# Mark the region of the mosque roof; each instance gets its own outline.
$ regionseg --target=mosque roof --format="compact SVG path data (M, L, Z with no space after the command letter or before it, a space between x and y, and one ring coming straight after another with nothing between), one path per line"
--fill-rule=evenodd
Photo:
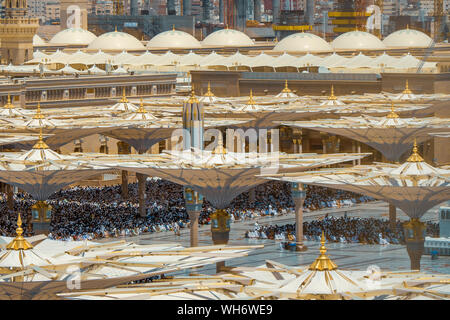
M376 49L385 49L386 45L382 41L372 34L367 32L359 31L351 31L342 34L332 41L331 45L335 49L352 50L359 49L363 50Z
M173 30L166 31L158 34L151 39L147 44L147 48L198 48L202 46L199 41L189 33L182 31L173 29Z
M429 47L433 43L433 39L426 34L420 31L412 29L407 28L407 29L398 30L388 35L383 41L386 46L390 48L401 47L420 48Z
M93 41L88 45L88 49L105 50L119 50L121 51L126 50L130 51L137 50L144 50L145 48L143 44L137 39L133 36L127 33L123 32L113 31L115 32L109 32L101 35Z
M332 47L325 40L318 36L311 33L300 33L296 33L288 36L279 41L273 49L273 51L296 52L328 52L333 51Z
M49 42L50 44L59 45L88 45L92 42L97 39L96 35L89 31L81 28L69 28L61 31L54 35Z
M202 45L205 46L230 47L251 46L255 45L254 44L253 40L244 33L240 31L232 29L223 29L214 32L210 34L202 41Z

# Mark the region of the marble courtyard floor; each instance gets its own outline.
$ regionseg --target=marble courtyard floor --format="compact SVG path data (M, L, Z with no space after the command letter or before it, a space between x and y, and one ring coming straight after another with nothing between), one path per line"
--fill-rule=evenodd
M315 241L304 241L309 250L302 252L297 252L280 249L280 242L272 240L246 239L244 236L246 231L253 228L255 221L261 224L277 224L281 225L295 222L294 214L275 217L265 217L232 223L230 235L230 245L240 245L263 244L265 248L256 250L247 257L228 260L226 266L256 266L264 264L266 260L273 260L289 266L303 266L311 264L318 256L320 243ZM381 270L390 271L407 270L411 267L405 245L369 245L354 243L349 244L333 243L327 243L328 254L340 269L364 270L373 265L378 266ZM336 217L342 216L347 212L348 217L370 217L388 219L388 206L386 202L377 201L369 203L357 205L347 208L319 210L304 214L304 222L321 218L327 214ZM173 232L164 232L147 234L136 237L126 238L142 244L174 242L189 247L189 229L181 229L181 236L175 236ZM450 273L450 256L440 256L435 260L431 260L431 255L423 255L421 261L421 271L428 273ZM212 245L210 227L209 225L199 226L199 246ZM421 220L426 221L438 222L438 206L426 213ZM216 272L215 264L196 270L197 273L212 274ZM408 217L399 209L397 209L397 220L407 221Z

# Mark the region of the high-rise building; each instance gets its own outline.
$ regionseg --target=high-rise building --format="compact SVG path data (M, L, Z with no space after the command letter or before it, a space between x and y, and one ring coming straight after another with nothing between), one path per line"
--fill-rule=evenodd
M87 17L89 5L89 0L60 0L60 11L61 29L64 29L74 27L78 27L87 30L88 26L88 21Z

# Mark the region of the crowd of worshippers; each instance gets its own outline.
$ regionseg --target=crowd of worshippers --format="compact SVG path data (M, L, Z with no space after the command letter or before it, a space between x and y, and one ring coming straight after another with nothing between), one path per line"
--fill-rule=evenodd
M327 216L322 219L303 223L303 229L304 241L320 241L322 229L328 242L354 243L371 244L380 244L384 245L391 244L405 244L403 225L402 221L397 221L395 227L391 228L388 220L384 219L370 218L348 217L346 215L342 217ZM296 228L295 224L278 225L259 225L255 223L254 229L247 231L245 235L248 238L267 239L296 242ZM439 237L439 223L426 222L426 236Z
M51 196L47 202L52 206L52 214L49 238L70 240L93 239L107 237L134 236L147 232L175 231L189 226L189 218L185 208L182 186L160 179L148 179L146 185L146 204L147 216L142 218L139 214L139 207L137 183L129 184L128 198L124 200L121 195L121 185L101 187L75 187L59 191ZM288 183L272 181L256 187L253 191L242 194L233 201L227 210L230 214L233 221L246 220L262 216L273 215L281 215L294 212L294 204L290 194L290 187ZM33 235L31 224L31 207L35 202L29 195L19 192L14 195L14 211L9 211L6 202L6 195L0 194L1 207L0 212L0 235L15 236L17 212L22 214L24 234L28 236ZM304 207L306 211L319 209L346 206L361 202L370 200L370 198L348 192L312 186L307 186ZM199 224L210 224L209 216L216 210L205 199L199 220Z

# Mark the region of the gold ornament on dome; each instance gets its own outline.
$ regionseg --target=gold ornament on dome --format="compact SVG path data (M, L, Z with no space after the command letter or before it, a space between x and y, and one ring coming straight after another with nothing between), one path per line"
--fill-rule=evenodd
M281 91L284 93L289 93L293 92L289 89L288 85L288 81L286 79L285 82L285 86L283 90Z
M250 89L249 101L248 99L247 104L248 105L254 105L256 104L254 100L253 101L253 96L252 89Z
M45 118L43 114L41 112L40 106L40 102L38 102L37 109L35 116L34 115L33 119L43 119Z
M15 108L13 104L11 102L11 98L9 92L8 94L7 102L4 106L5 109L13 109Z
M413 150L411 155L407 160L407 162L423 162L424 160L420 155L418 152L418 149L416 139L414 139L414 143Z
M195 92L194 85L192 85L191 94L187 102L188 103L190 104L199 103L199 101L195 95Z
M335 86L331 85L331 93L329 97L328 96L328 100L337 100L337 98L334 94L334 87Z
M141 97L140 102L140 104L138 110L136 110L136 114L137 113L145 114L146 112L145 108L144 107L143 100Z
M33 146L33 149L49 149L48 145L43 141L42 128L43 127L40 127L39 138L38 142Z
M22 224L20 213L18 215L17 224L18 228L16 230L16 236L6 247L7 250L26 250L31 249L34 247L22 236L23 232L23 229L21 228Z
M208 84L207 93L203 96L208 97L214 97L214 95L211 90L210 83L209 81Z
M409 84L408 80L406 80L405 87L404 91L401 93L406 94L412 94L412 92L409 88Z
M393 102L391 100L391 110L387 116L386 117L391 119L398 118L399 118L399 116L396 112L395 114Z
M122 99L119 101L122 103L128 103L129 101L126 96L126 92L125 87L123 88Z
M320 254L318 258L310 265L309 270L318 271L323 271L327 270L329 271L337 269L337 265L326 255L325 254L327 250L325 246L325 240L324 231L322 231L321 241Z

